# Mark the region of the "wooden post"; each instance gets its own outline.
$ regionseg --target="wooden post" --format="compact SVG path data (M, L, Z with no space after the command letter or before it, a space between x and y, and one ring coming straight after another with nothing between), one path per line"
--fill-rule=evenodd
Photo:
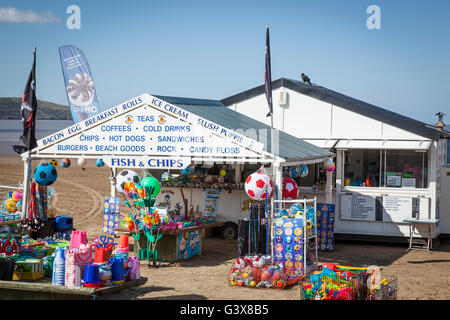
M180 188L180 190L182 197L185 210L184 217L186 220L188 215L188 211L187 204L188 206L188 201L189 200L185 199L184 193L182 188Z

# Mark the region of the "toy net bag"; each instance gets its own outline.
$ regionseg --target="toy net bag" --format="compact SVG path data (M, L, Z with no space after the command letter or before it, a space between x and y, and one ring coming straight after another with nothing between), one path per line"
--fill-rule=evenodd
M368 284L367 293L367 300L397 300L398 281L398 277L391 275L381 275L381 281L372 285Z
M311 274L309 278L300 282L300 300L363 300L365 297L365 287L364 278L362 274L342 275L336 275L338 274L331 275Z

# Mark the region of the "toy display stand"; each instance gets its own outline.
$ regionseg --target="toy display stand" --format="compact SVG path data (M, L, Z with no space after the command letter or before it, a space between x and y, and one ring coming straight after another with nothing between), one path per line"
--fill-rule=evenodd
M272 197L270 209L270 222L272 262L274 262L274 258L275 250L274 252L275 226L276 220L282 217L282 211L287 211L292 205L297 205L303 208L302 244L303 248L303 276L305 276L309 273L318 269L318 250L317 227L317 212L316 214L317 207L316 196L312 199L281 200L274 200ZM312 226L307 226L307 207L312 207L314 211L313 217L308 217L314 221L312 221ZM310 251L313 255L313 261L309 261L307 260Z
M198 225L189 227L170 230L161 230L160 233L164 236L158 241L157 246L158 255L156 260L161 261L174 262L189 259L196 255L202 255L202 244L203 240L202 231L215 227L223 226L224 222L216 221L216 222ZM185 255L179 253L186 251L183 249L183 242L180 240L181 236L195 231L198 235L199 246L197 251L193 251L192 254ZM134 241L133 250L133 254L141 260L147 259L147 239L142 230L141 231L137 241L133 236ZM114 229L121 234L134 235L127 229L121 228ZM184 244L187 248L189 244Z

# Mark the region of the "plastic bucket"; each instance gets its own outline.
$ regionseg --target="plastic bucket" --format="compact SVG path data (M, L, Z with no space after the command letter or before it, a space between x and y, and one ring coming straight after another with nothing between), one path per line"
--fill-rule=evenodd
M109 252L103 247L96 247L95 250L94 259L94 263L104 263L108 261L109 257Z
M124 249L129 250L129 239L128 235L121 235L119 240L118 247Z
M83 277L83 281L85 286L88 287L100 287L102 283L101 278L100 280L99 266L94 264L90 264L85 266L85 269Z
M111 265L111 271L112 275L111 280L112 283L123 283L124 281L124 264L122 259L112 258L110 259Z

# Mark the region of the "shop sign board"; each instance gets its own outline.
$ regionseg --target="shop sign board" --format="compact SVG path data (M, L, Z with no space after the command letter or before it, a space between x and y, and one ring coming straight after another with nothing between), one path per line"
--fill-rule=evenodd
M186 163L179 158L194 156L205 157L254 157L258 154L241 145L246 144L251 145L248 138L211 123L206 123L199 118L194 119L194 115L176 107L168 108L173 114L167 113L147 105L141 105L141 107L122 114L114 108L107 111L113 115L120 114L114 117L108 117L108 121L98 122L98 125L90 127L86 124L91 118L79 125L81 129L72 129L79 132L65 139L65 133L57 133L40 141L41 146L39 150L39 154L67 154L106 155L107 164L116 167L133 167L169 169L181 169ZM162 160L159 162L152 158L157 157L175 157L173 162L169 163ZM133 159L132 155L148 156L141 160ZM162 101L158 100L160 104L153 102L166 111ZM179 117L185 118L190 121L182 121ZM139 97L138 102L143 100ZM197 120L195 124L190 123ZM127 166L130 161L131 165Z
M202 118L183 109L165 102L149 95L142 95L53 134L37 141L39 154L80 154L149 155L194 156L253 157L263 152L263 144L217 124Z

